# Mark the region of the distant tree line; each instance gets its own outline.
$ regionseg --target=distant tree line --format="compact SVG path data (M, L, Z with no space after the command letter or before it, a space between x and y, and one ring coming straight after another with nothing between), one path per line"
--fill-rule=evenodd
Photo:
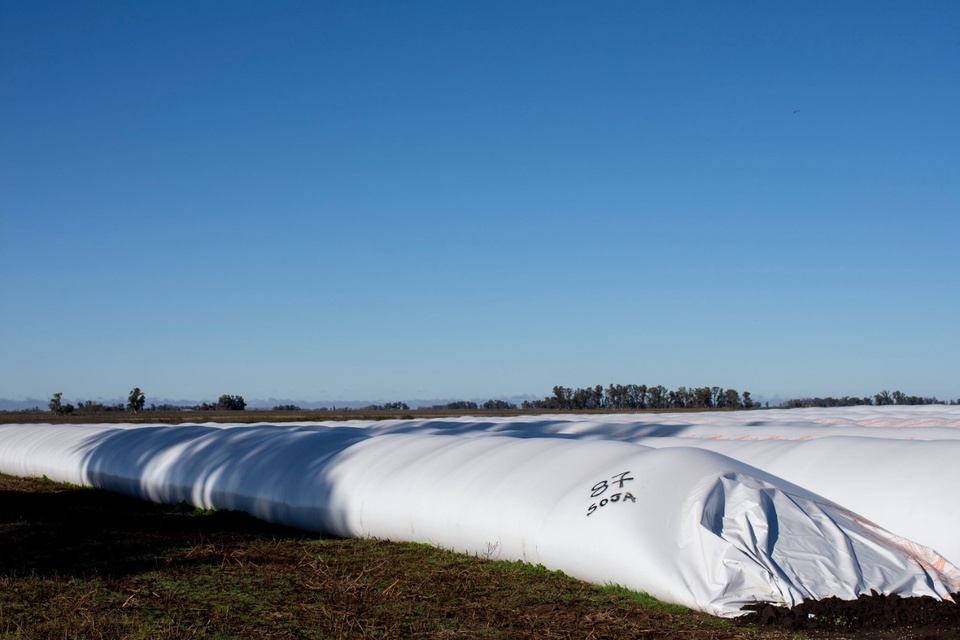
M185 410L191 407L180 406L166 403L158 405L152 403L147 411L180 411Z
M437 404L426 408L433 410L450 410L454 411L471 410L475 410L479 409L478 403L471 401L465 401L461 400L459 401L455 401L444 404Z
M245 410L246 404L242 396L236 395L222 395L216 403L203 403L189 407L184 407L167 404L156 405L151 403L149 409L145 409L146 397L139 387L135 387L128 395L128 400L126 404L119 403L107 405L100 402L90 400L84 401L79 401L77 405L62 402L62 392L54 393L48 404L48 409L58 415L79 414L90 414L108 412L122 412L126 411L137 413L145 410L152 411L168 411L188 409L199 410Z
M362 408L361 410L378 411L395 411L400 410L405 411L410 409L406 403L402 402L388 402L383 404L372 404Z
M750 392L718 387L680 387L672 391L661 385L611 384L605 388L601 385L583 388L555 386L552 394L540 400L522 402L522 409L573 410L632 410L655 409L749 409L761 406L751 398ZM127 403L106 404L92 400L78 401L77 405L63 402L61 392L54 393L48 404L49 410L59 415L113 412L170 411L190 410L207 411L244 411L247 404L241 395L222 395L216 403L203 403L191 406L180 406L165 404L145 406L146 398L138 386L129 392ZM941 404L960 405L960 398L948 402L932 397L908 395L898 390L891 392L884 390L872 396L856 397L823 397L790 399L779 404L783 408ZM481 410L516 410L518 405L501 400L492 399L480 404L473 401L460 400L426 407L432 410L462 411ZM404 402L388 402L383 404L372 404L356 410L362 411L407 411L411 408ZM301 407L293 404L284 404L273 407L274 411L302 411ZM315 410L327 411L326 407Z
M125 405L121 403L106 405L100 402L90 400L84 401L78 401L77 405L62 402L62 393L59 392L54 394L48 404L49 410L59 415L82 414L86 414L110 412L122 412L126 410Z
M452 411L473 410L513 410L517 409L517 405L501 400L495 400L491 399L481 404L473 401L455 401L444 404L439 404L427 407L432 410L448 410Z
M236 395L225 395L220 396L217 403L202 403L194 407L195 410L206 411L223 411L227 410L234 411L245 411L246 403L242 396Z
M949 402L939 400L934 397L924 397L906 394L898 390L891 393L887 390L883 390L873 396L857 397L845 396L841 398L828 397L824 398L806 398L792 399L784 402L779 406L787 408L818 407L865 406L905 405L960 404L960 399Z
M553 387L553 394L540 400L524 401L521 406L525 409L574 410L629 410L702 408L749 409L759 405L752 400L750 392L740 393L736 390L719 387L704 387L688 388L682 386L675 390L670 390L661 385L653 386L630 384L610 384L606 389L601 385L576 389L560 386Z

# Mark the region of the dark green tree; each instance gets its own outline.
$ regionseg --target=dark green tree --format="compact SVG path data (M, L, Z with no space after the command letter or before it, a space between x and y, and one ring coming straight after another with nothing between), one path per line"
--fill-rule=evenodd
M503 400L497 400L491 399L483 403L482 408L486 410L513 410L517 409L517 405Z
M58 415L71 414L75 408L73 404L62 404L62 392L57 392L52 397L48 405L51 411Z
M228 395L224 394L219 398L216 409L221 410L231 410L244 411L246 404L242 396L236 395Z
M713 395L710 387L699 387L694 390L695 406L699 408L708 408L713 406Z
M723 394L723 407L734 409L740 407L740 393L734 389L726 389Z
M558 385L553 388L554 397L553 398L556 404L556 408L561 409L567 409L571 408L572 396L572 389Z
M141 391L139 387L136 387L128 394L127 409L133 413L137 413L143 410L145 403L145 396Z
M894 400L892 396L888 390L883 390L874 396L874 404L880 406L893 404Z
M668 397L668 390L662 385L658 385L654 387L650 387L647 389L648 405L651 408L657 409L666 408Z
M51 399L48 404L50 411L60 415L62 408L62 392L58 392L54 393Z

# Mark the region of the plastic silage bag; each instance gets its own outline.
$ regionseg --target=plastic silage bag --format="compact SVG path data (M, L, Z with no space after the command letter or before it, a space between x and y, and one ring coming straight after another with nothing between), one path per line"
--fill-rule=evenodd
M356 423L363 428L381 433L455 433L474 436L509 435L516 437L557 436L581 439L619 440L658 448L678 446L702 448L732 457L825 497L914 542L932 548L955 564L960 564L960 511L954 499L936 488L960 484L960 406L926 405L908 406L850 407L755 411L520 416L510 419L465 417L415 421L393 421Z
M937 487L955 485L960 478L960 440L921 441L842 436L830 436L801 441L769 440L697 440L663 437L641 439L639 443L653 447L694 446L723 454L800 485L848 508L903 537L931 548L952 562L960 562L960 508L949 492L945 493Z
M203 426L15 425L0 427L0 471L89 484L161 502L187 501L203 508L240 509L267 520L325 533L422 542L484 557L528 561L595 583L614 583L717 615L736 616L744 604L763 602L790 605L805 599L835 596L850 598L871 591L943 598L960 589L957 569L929 550L912 545L817 495L718 453L683 447L656 449L619 441L586 441L557 437L466 437L410 433L386 434L350 427Z

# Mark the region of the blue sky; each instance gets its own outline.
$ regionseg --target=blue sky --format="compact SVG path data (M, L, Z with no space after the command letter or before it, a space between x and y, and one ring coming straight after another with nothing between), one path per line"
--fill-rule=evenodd
M134 385L153 398L216 399L220 394L331 401L548 395L552 386L637 383L737 388L759 396L870 395L884 388L951 399L960 397L960 124L960 4L953 2L149 2L7 1L0 5L0 398L123 398Z

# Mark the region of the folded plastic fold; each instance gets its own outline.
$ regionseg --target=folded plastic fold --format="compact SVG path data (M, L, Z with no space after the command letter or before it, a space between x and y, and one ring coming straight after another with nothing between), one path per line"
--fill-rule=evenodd
M178 426L54 425L0 425L0 472L48 477L169 503L185 500L199 507L242 510L260 518L317 532L422 542L485 557L528 561L592 582L617 584L717 615L737 616L745 604L764 602L791 605L805 599L852 598L869 591L945 598L960 590L960 571L934 552L892 534L816 494L719 453L687 447L651 448L630 442L549 436L522 437L387 433L351 426L196 425Z

